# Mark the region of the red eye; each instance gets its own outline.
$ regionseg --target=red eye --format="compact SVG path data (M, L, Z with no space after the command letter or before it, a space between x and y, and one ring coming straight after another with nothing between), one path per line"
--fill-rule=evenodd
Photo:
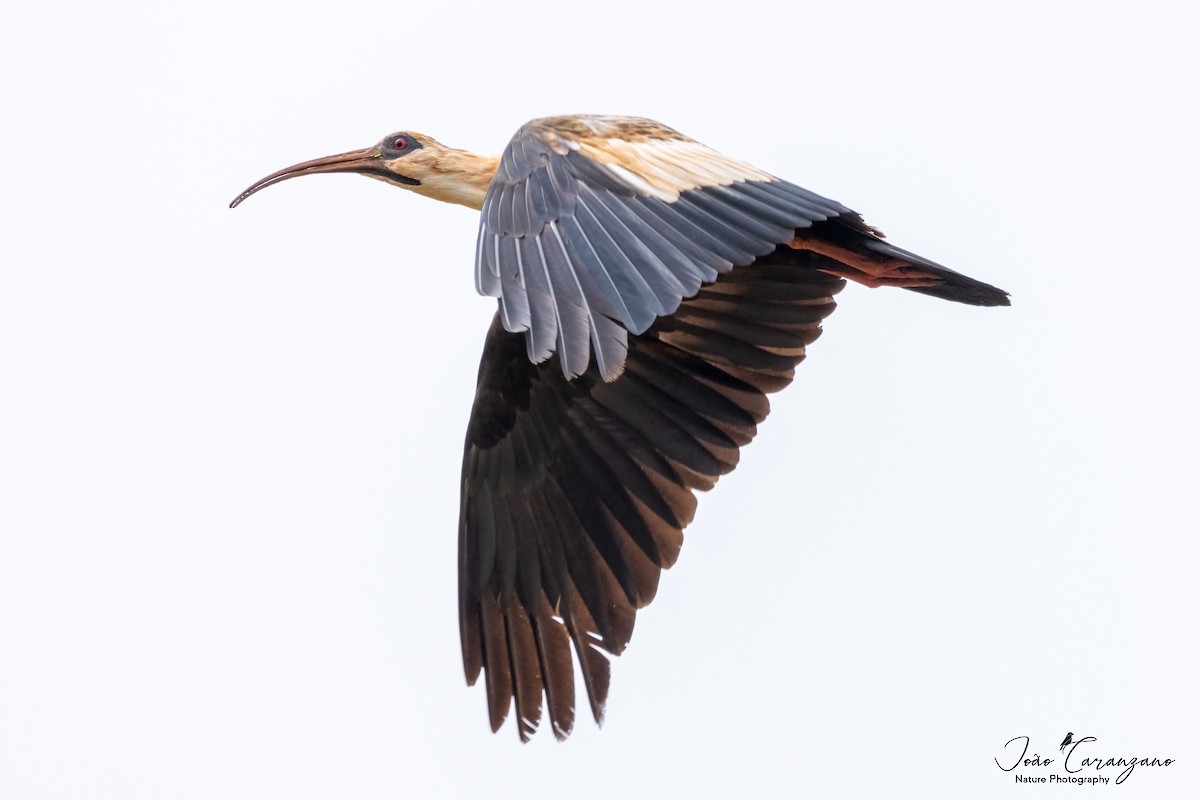
M397 137L393 143L393 149L400 150L404 149L409 145L405 137Z

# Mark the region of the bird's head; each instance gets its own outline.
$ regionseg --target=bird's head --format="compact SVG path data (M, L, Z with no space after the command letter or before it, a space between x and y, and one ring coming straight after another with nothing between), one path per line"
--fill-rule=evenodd
M418 133L401 131L390 134L370 147L302 162L270 174L250 186L230 203L231 209L259 190L294 177L323 173L357 173L440 200L480 208L487 185L495 171L499 157L480 157L465 151L448 148L430 137Z

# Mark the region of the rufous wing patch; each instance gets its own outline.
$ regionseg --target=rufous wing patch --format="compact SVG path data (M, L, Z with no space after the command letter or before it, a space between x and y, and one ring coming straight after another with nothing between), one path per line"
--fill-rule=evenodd
M943 278L924 271L910 262L873 253L869 254L857 252L848 248L811 235L799 235L787 244L791 249L811 252L838 263L839 267L818 267L822 272L843 277L872 288L883 286L904 287L925 287L941 285L945 282Z

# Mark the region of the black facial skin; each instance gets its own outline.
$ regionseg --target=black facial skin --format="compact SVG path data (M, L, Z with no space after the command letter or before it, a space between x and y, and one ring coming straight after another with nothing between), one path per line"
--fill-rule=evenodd
M415 150L420 149L424 146L408 133L399 132L390 135L383 140L382 156L389 160L406 155Z
M409 134L398 132L385 137L381 144L381 154L383 158L390 161L407 155L414 151L423 148L422 144ZM420 180L406 177L381 168L382 169L372 171L391 181L411 186L420 186Z
M389 133L379 144L379 153L387 161L393 161L408 155L415 150L419 150L425 147L409 133ZM420 186L422 182L404 175L398 175L390 170L380 167L377 169L365 170L369 173L407 186ZM401 148L397 148L396 144L402 144Z

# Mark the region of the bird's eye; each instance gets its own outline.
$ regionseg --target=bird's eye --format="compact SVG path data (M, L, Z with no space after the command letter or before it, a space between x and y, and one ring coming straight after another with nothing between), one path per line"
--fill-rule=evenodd
M393 149L400 150L406 149L408 145L408 141L405 137L401 136L394 139L392 145Z

